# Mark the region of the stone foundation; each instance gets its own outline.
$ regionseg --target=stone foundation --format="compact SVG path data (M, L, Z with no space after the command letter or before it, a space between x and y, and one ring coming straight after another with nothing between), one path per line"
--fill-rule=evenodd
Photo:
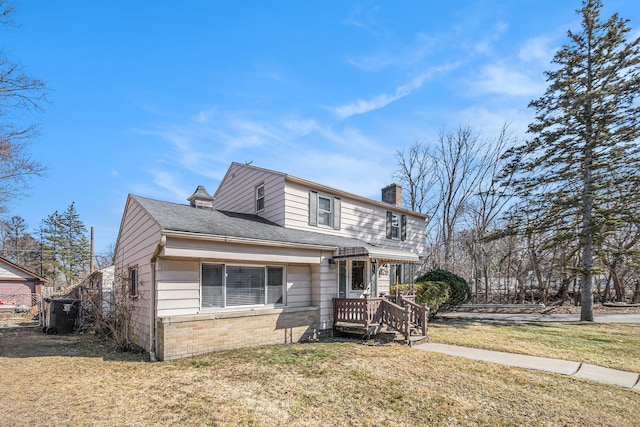
M299 307L294 308L270 309L256 309L240 311L229 311L196 315L168 317L158 319L156 335L158 352L157 357L164 361L179 359L224 350L264 345L293 343L307 341L315 336L319 311L318 307Z

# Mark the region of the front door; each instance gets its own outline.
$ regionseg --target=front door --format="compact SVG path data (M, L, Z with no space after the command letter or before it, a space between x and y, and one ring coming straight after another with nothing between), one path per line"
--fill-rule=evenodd
M368 287L367 266L367 262L359 260L347 260L339 262L339 297L356 298L361 297Z

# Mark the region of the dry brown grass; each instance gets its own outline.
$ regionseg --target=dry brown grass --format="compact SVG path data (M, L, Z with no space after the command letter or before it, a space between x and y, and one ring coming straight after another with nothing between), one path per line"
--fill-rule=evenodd
M14 351L23 340L20 333L4 333L0 341L0 368L2 372L2 425L154 426L195 425L328 425L541 426L608 426L637 425L640 393L618 387L596 384L571 378L478 362L413 349L403 346L366 346L350 342L339 342L276 346L230 351L175 362L151 363L142 361L142 356L111 354L91 340L80 337L55 337L38 334L50 343L45 352ZM59 343L58 355L54 355L55 342ZM31 349L37 340L32 336Z
M640 324L628 324L576 322L520 322L480 321L457 319L454 320L438 321L430 323L429 334L432 342L457 345L575 361L587 363L640 373Z

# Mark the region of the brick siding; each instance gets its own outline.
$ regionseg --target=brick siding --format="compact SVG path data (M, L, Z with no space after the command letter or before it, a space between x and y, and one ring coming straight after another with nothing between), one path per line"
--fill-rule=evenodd
M219 351L231 349L264 345L293 343L307 341L315 336L319 311L318 307L300 307L294 308L252 310L159 318L157 325L158 358L165 361L179 359Z

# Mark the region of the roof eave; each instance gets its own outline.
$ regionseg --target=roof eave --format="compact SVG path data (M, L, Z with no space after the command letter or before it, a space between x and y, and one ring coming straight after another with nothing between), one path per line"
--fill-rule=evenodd
M387 209L402 212L420 218L426 219L427 215L391 204L371 199L351 193L331 187L301 178L287 174L285 179L290 182L298 184L306 187L320 190L325 192L363 202Z
M265 246L306 249L319 250L329 250L333 251L337 250L337 246L320 245L314 244L299 243L247 238L231 236L217 235L192 232L169 230L161 230L161 235L168 237L215 242L219 242Z

